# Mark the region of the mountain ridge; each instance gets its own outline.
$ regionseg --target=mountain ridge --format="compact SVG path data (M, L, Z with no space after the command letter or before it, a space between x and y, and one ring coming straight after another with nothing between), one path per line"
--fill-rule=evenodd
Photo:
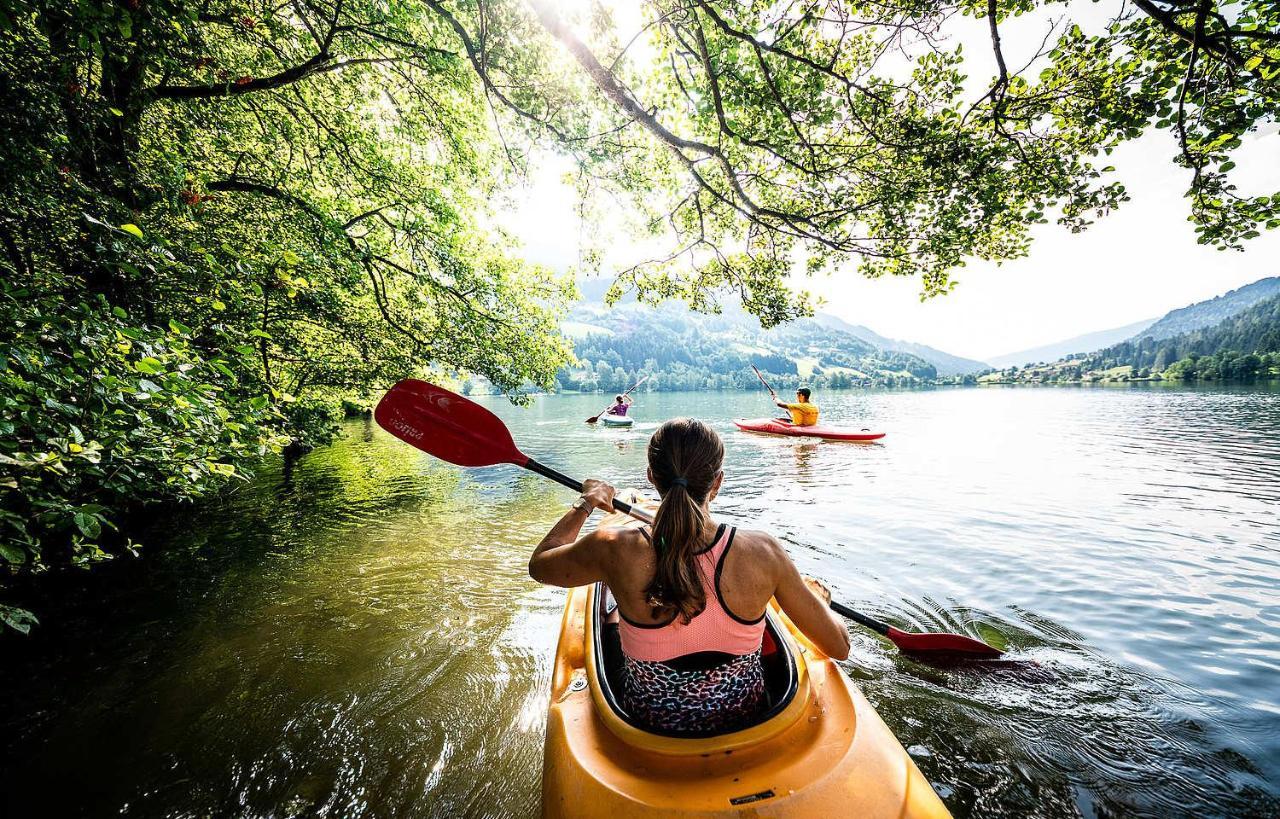
M578 302L562 324L562 332L573 339L577 362L556 374L560 390L615 390L643 375L656 375L656 389L715 389L748 388L757 385L752 364L764 372L779 391L804 384L819 388L932 383L939 376L934 364L914 354L881 348L834 322L807 318L764 330L753 316L735 306L712 318L695 312L679 301L650 306L631 301L607 307L599 303Z
M813 318L817 321L842 329L870 343L883 349L916 355L934 365L940 376L951 376L971 374L990 369L992 365L986 362L954 355L927 345L884 337L864 325L854 325L837 316L829 313L819 312Z
M1158 321L1158 318L1151 318L1118 327L1094 331L1047 344L1014 352L987 358L996 369L1003 369L1008 367L1057 360L1073 354L1089 352L1103 348L1130 338Z
M1280 276L1263 278L1220 295L1170 311L1148 327L1134 334L1129 340L1136 341L1148 337L1158 341L1216 325L1229 318L1245 311L1262 301L1280 293Z
M844 332L886 352L894 352L915 356L934 366L939 376L958 376L976 373L991 369L990 363L951 354L925 344L886 337L863 325L851 323L836 315L820 311L810 318L796 321L814 321L830 329ZM580 321L580 307L587 306L604 308L603 299L611 282L595 278L578 281L582 298L571 310L571 316L561 325L565 334L574 339L585 338L591 323ZM755 319L735 305L726 308L716 319L756 324ZM639 305L630 295L614 307ZM607 327L598 325L605 333L615 332ZM657 309L646 305L644 309Z

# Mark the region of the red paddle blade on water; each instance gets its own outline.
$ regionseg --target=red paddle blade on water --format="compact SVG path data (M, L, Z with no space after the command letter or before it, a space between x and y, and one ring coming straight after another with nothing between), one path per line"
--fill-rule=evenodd
M829 605L832 610L882 635L893 642L903 653L908 653L950 659L992 659L1002 656L1003 652L977 639L951 633L916 633L903 631L852 609L837 601L830 601Z
M886 635L902 652L916 654L948 655L974 659L992 659L1002 656L1003 652L987 644L976 639L953 633L919 633L905 632L890 626Z
M530 459L517 448L505 424L489 410L466 398L422 380L404 379L392 387L381 400L374 411L374 418L380 426L399 439L436 457L459 466L476 467L506 463L525 466Z

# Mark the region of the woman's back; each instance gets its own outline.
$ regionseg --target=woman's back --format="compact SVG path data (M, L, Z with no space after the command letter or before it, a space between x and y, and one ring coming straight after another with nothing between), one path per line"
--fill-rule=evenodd
M706 588L706 606L711 609L711 617L696 616L686 625L674 612L657 609L648 604L647 591L655 576L656 557L648 527L628 527L616 530L618 540L608 582L618 603L620 616L631 627L623 632L647 631L660 633L683 632L693 634L699 650L716 650L731 653L742 645L734 641L741 632L734 627L744 624L762 625L762 618L776 586L773 569L774 560L763 533L712 523L710 536L705 536L697 550L698 574ZM669 627L658 632L660 626Z
M764 608L768 598L760 606L745 595L734 595L752 616L745 616L727 602L723 592L724 585L742 588L739 576L748 567L736 560L735 545L737 529L720 523L710 545L696 551L693 556L703 587L705 602L703 610L686 622L674 613L666 613L644 604L644 590L653 581L651 568L646 578L645 566L637 565L635 573L628 573L644 584L611 589L619 602L621 646L627 657L650 661L665 661L700 652L716 652L735 656L748 654L760 647L764 624ZM630 560L651 565L653 561L642 561L642 547L631 554ZM649 542L648 533L639 529Z

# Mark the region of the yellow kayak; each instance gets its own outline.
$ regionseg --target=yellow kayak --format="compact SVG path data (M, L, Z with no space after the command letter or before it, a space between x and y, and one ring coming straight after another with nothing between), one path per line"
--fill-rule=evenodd
M604 670L616 667L616 643L600 640L603 618L613 598L602 584L574 588L568 594L553 671L544 750L542 807L545 817L660 817L765 816L949 817L948 811L879 715L830 657L815 648L774 603L770 605L764 647L766 675L772 706L759 723L733 733L691 738L658 735L631 725L620 703L619 682ZM624 525L631 519L613 514L600 525Z

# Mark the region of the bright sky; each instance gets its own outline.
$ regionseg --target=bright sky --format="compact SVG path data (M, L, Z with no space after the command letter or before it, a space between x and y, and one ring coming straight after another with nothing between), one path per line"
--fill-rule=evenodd
M1197 245L1184 197L1189 173L1171 163L1178 147L1169 133L1150 133L1109 157L1132 200L1082 234L1073 235L1052 224L1038 227L1030 257L999 265L975 260L953 275L960 285L951 294L921 303L916 279L866 280L852 271L797 281L797 285L826 300L822 310L890 337L928 344L950 353L981 359L1050 343L1081 334L1129 324L1216 295L1267 276L1280 275L1280 231L1267 232L1241 252L1223 252ZM527 258L562 270L577 263L581 225L575 212L575 193L561 181L568 165L551 159L543 164L502 221L523 241ZM1244 195L1280 190L1280 130L1274 123L1239 149L1234 180ZM1022 65L1044 36L1044 21L1019 19L1001 29L1010 65ZM620 232L613 240L617 259L641 258L642 250ZM971 21L958 35L968 55L984 43ZM976 60L970 73L980 74Z

